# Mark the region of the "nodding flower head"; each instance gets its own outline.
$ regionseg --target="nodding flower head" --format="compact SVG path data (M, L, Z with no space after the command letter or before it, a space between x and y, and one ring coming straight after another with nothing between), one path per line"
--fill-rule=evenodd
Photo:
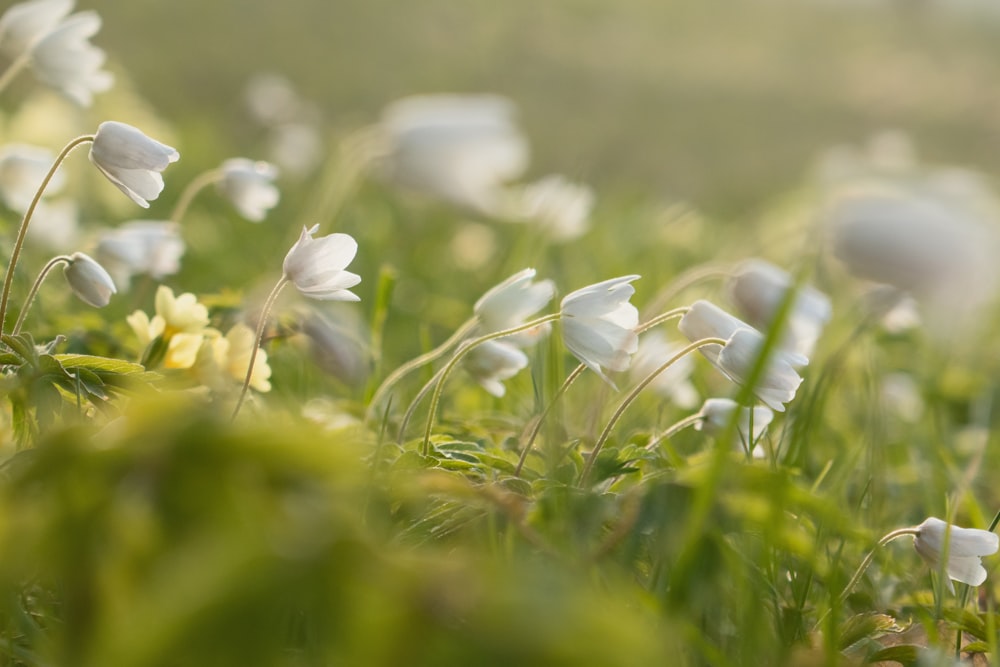
M931 516L918 526L914 541L914 546L919 555L932 566L936 566L945 552L947 557L945 568L949 579L975 586L982 584L986 580L987 573L981 562L982 557L995 554L1000 546L1000 538L996 533L979 529L961 528L954 525L950 526L943 520Z
M567 295L561 302L560 317L565 345L580 361L606 381L610 382L603 370L623 371L628 369L632 355L638 350L638 336L635 331L638 324L638 311L629 301L635 290L631 283L640 276L630 275L611 279L579 289Z
M108 179L137 204L145 208L149 206L148 200L155 200L165 187L161 173L169 164L179 160L179 153L173 148L150 138L133 126L114 121L107 121L100 124L94 137L89 156L91 161Z

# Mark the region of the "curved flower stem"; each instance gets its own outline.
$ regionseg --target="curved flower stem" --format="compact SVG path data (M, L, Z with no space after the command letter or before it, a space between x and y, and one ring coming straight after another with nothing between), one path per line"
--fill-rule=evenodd
M237 402L230 419L235 420L245 399L250 384L259 346L261 345L264 331L270 311L282 289L291 281L283 275L265 301L261 310L254 338L254 345L251 355L245 379Z
M4 326L12 283L16 266L24 241L29 222L45 189L52 179L59 166L73 150L82 144L92 142L96 135L83 135L74 139L67 144L58 155L37 190L22 219L12 251L0 297L0 334Z
M624 399L616 410L600 435L593 449L589 455L583 470L577 481L577 485L582 485L590 474L597 457L613 429L627 408L641 392L647 386L660 374L690 352L709 345L723 345L727 343L726 339L711 337L693 342L678 352L638 383Z
M53 258L43 267L31 288L12 331L12 335L17 335L20 331L27 313L42 283L52 269L60 263L72 263L72 258L66 255L61 255Z
M16 77L21 71L25 69L29 62L29 55L26 53L20 56L10 64L6 70L0 76L0 92L2 92Z
M529 330L542 324L556 320L561 317L561 313L553 313L512 328L488 334L464 343L442 369L432 397L423 442L421 448L421 454L427 455L429 448L429 441L438 405L445 381L459 361L473 348L483 343Z
M671 437L677 433L687 428L705 420L705 417L700 411L687 417L671 425L662 433L650 441L645 448L647 450L652 450L658 446L661 442Z
M721 264L705 264L693 267L682 273L672 282L665 286L651 301L646 310L654 312L661 309L682 291L704 280L720 277L729 276L728 266Z
M536 419L531 432L523 448L517 465L514 472L514 477L519 477L522 469L545 420L548 415L556 403L574 382L588 367L584 364L579 364L567 377L548 404Z
M683 317L691 308L686 306L672 309L652 318L636 327L635 331L637 334L642 333L656 326L672 319Z
M443 369L441 369L421 388L411 403L404 415L399 427L397 435L397 443L402 445L407 427L419 403L430 391L435 385L441 376Z
M223 172L219 169L212 169L201 174L190 181L181 194L169 218L171 222L179 223L190 206L196 195L205 188L221 180L223 176Z
M366 422L370 419L377 406L391 387L406 375L418 368L437 359L469 334L479 322L478 317L473 317L460 326L448 339L436 348L413 359L397 368L385 378L373 394L366 411Z

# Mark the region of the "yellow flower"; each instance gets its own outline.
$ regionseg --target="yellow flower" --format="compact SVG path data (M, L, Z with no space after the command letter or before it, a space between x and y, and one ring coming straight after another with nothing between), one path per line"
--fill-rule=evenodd
M255 345L254 331L240 322L230 329L224 337L219 337L212 341L215 360L216 364L227 374L239 382L243 382ZM257 356L250 382L250 387L260 392L268 392L271 387L269 380L271 370L267 362L267 353L262 349L257 349Z
M209 322L207 308L198 302L196 296L191 293L184 293L175 297L173 291L168 287L162 285L158 288L155 298L155 304L156 316L162 319L164 323L163 332L165 337L169 338L175 333L198 333L205 329Z

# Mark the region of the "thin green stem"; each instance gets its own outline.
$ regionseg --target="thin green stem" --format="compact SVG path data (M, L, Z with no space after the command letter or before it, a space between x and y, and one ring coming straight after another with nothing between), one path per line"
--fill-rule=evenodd
M92 142L95 135L84 135L74 139L67 144L55 159L47 174L42 181L22 219L12 251L0 297L0 334L4 328L11 287L16 267L24 241L29 222L46 188L60 165L73 150L82 144Z
M581 487L589 475L598 456L614 427L622 416L627 408L637 397L658 375L666 370L680 359L693 351L709 345L723 345L727 343L726 339L711 337L693 342L678 352L638 383L620 404L605 427L588 457L585 466L576 483Z
M375 391L366 411L366 421L370 418L380 402L395 383L414 370L437 359L468 335L479 322L478 317L473 317L461 325L449 338L436 348L421 355L400 366L387 376Z
M669 310L639 325L635 330L638 335L656 326L672 319L683 317L690 309L689 305Z
M288 278L283 275L266 299L261 310L254 338L254 344L243 385L235 407L231 416L231 420L235 420L248 392L256 359L270 311L281 291L289 282Z
M673 424L662 433L652 440L646 445L645 449L650 451L654 449L663 441L668 439L682 430L705 420L706 417L700 411L687 417Z
M24 53L10 64L0 77L0 93L4 90L28 64L30 59L28 53Z
M418 405L434 386L440 378L443 368L435 373L433 377L424 384L410 404L404 415L400 424L397 436L397 443L401 445L404 440L407 427Z
M569 375L556 392L552 399L536 419L531 432L523 448L517 465L514 472L514 477L519 477L522 469L545 420L556 403L574 382L588 367L584 364L579 364Z
M61 255L53 258L43 267L31 288L26 298L12 332L12 335L17 335L20 331L28 311L42 283L52 269L60 263L72 263L72 258L65 255Z
M424 437L421 449L421 453L425 455L428 453L431 432L444 384L451 372L461 359L472 349L486 342L519 333L561 318L561 313L554 313L536 319L518 326L485 335L467 342L460 346L448 363L443 369L432 396Z
M181 194L169 218L171 222L179 223L187 211L197 194L207 187L221 180L223 176L223 172L219 169L212 169L201 174L190 181Z

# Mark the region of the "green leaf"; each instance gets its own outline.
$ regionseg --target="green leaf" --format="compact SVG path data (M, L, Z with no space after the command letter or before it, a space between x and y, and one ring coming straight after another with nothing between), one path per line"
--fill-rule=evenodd
M880 650L868 657L868 662L872 663L884 661L891 661L898 662L905 666L912 665L916 663L918 659L921 647L913 645L899 645Z
M117 359L92 355L76 354L58 354L52 356L61 363L64 368L68 369L83 368L98 373L115 373L125 375L145 372L145 368L140 364Z

